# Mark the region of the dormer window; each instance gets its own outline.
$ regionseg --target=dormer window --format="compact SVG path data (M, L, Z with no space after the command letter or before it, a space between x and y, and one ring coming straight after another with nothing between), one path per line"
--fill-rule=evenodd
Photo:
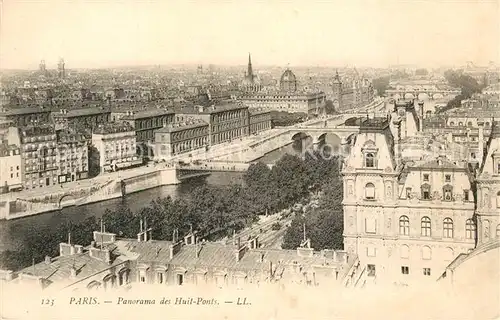
M411 198L411 196L412 188L406 188L406 197L407 199Z
M423 177L423 181L428 182L429 180L429 174L424 174Z
M445 182L451 182L451 175L447 174L445 176Z
M373 168L375 167L375 163L374 154L372 153L367 153L365 156L365 167L368 168Z
M429 184L425 184L421 186L421 196L423 200L430 200L431 196L430 191L430 186Z

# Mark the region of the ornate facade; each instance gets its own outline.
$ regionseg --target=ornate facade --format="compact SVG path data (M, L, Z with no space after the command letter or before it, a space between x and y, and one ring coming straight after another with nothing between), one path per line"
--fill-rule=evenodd
M88 176L89 165L88 164L88 145L91 139L91 135L82 131L78 131L74 129L64 129L56 131L57 137L57 148L58 178L58 183L63 183L77 180L86 179Z
M255 74L254 74L250 55L249 53L247 71L245 72L243 80L240 85L240 90L244 91L245 92L257 92L261 90L262 86L259 77Z
M475 200L470 175L465 162L436 154L429 145L422 144L420 151L413 149L411 153L404 152L410 139L420 136L422 113L415 110L413 103L397 103L391 119L367 119L361 124L360 132L352 142L352 148L343 166L344 184L344 246L348 252L358 255L369 277L378 282L401 283L423 283L436 280L450 262L462 253L467 253L475 247L476 233L476 221L474 215ZM493 196L488 196L491 202L485 212L488 217L488 234L491 238L494 233L491 229L497 221L491 217L498 217L498 209L493 209Z

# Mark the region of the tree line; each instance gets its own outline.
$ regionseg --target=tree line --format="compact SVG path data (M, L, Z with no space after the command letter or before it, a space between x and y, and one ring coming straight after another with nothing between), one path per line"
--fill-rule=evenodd
M470 76L465 74L460 70L456 71L452 70L446 70L444 75L449 85L453 87L461 89L461 93L447 103L447 105L439 110L437 113L442 113L448 110L456 108L460 108L462 100L469 99L472 95L476 93L480 93L485 86L485 84L479 84L475 79Z
M118 237L135 238L139 232L141 218L152 230L152 238L159 240L171 240L173 231L177 228L180 235L187 233L190 229L198 230L200 235L208 240L216 240L240 230L256 221L259 215L278 212L291 207L298 202L306 203L310 199L310 195L322 191L324 195L319 206L307 219L307 227L309 234L313 235L312 242L319 249L332 246L338 248L341 244L342 222L337 220L342 219L341 196L342 190L337 158L325 159L318 154L310 155L306 153L305 159L290 155L284 155L272 168L260 162L251 165L243 178L243 183L226 186L203 185L194 189L187 197L174 199L170 197L155 199L147 206L136 212L130 210L125 200L113 210L106 210L102 218L106 231L116 233ZM59 255L59 243L67 241L69 232L73 243L87 246L92 240L94 231L100 230L101 222L93 216L80 223L64 223L56 227L35 227L23 238L23 246L17 250L8 250L0 253L0 268L4 269L17 270L43 260L46 255L53 257ZM303 217L297 216L285 238L286 247L294 245L299 241L295 232Z

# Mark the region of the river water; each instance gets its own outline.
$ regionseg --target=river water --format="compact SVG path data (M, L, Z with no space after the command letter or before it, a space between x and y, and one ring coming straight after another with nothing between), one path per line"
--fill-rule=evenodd
M97 203L89 204L77 207L69 207L59 211L50 212L33 216L7 221L0 221L0 251L18 248L23 245L24 240L24 236L34 228L56 227L67 222L77 223L82 221L91 216L101 217L107 209L113 210L123 200L118 198ZM194 188L204 184L215 185L219 186L233 184L242 182L244 172L213 172L208 177L191 179L178 185L163 186L131 194L126 196L126 202L130 209L135 212L146 206L154 199L167 196L178 197L188 197ZM297 154L292 144L286 146L268 153L258 160L258 161L268 164L274 163L286 153L293 154Z

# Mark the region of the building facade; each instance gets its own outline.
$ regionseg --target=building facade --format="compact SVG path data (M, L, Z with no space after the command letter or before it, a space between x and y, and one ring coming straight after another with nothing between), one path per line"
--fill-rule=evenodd
M20 146L21 160L21 167L23 186L26 190L46 187L58 184L58 159L57 136L54 127L49 125L40 125L20 128L14 127L10 127L7 140L9 144L16 144Z
M107 123L110 119L111 112L108 108L94 107L89 108L69 109L62 109L57 112L54 112L52 115L56 129L75 128L83 128L92 129L96 128L100 124Z
M209 129L210 137L209 144L213 145L238 139L249 135L249 114L248 107L240 104L232 103L221 105L215 105L207 107L201 106L186 107L176 110L176 122L182 122L184 119L193 118L199 119L209 124Z
M467 168L464 162L431 154L416 160L404 160L405 149L404 140L420 133L417 115L407 104L404 109L398 105L391 119L368 119L362 125L343 168L344 182L344 246L348 252L358 255L369 276L379 282L405 284L435 281L449 263L460 253L466 253L475 247L476 225L474 218L474 198ZM429 146L422 146L422 151L428 150ZM416 149L410 153L415 156Z
M275 93L267 92L268 93L261 92L253 94L241 96L240 101L251 109L263 109L271 111L283 111L293 113L304 113L310 115L320 115L324 113L326 100L326 95L322 92L313 93L297 92L273 92Z
M23 173L21 169L22 167L22 160L19 148L19 146L4 142L0 144L0 193L4 193L16 190L22 189L22 179Z
M59 184L88 178L89 165L88 148L91 136L83 131L67 128L69 129L56 130L57 140L57 158L56 156L58 167L58 182Z
M110 122L110 123L99 125L92 134L92 145L95 147L99 154L99 164L102 172L116 171L118 169L122 169L137 165L142 164L142 160L137 154L137 150L136 133L133 127L128 123L118 123Z
M34 107L12 108L6 108L4 107L0 113L0 120L7 121L12 121L13 125L18 127L22 127L35 125L40 124L46 124L50 123L51 119L51 109L44 107Z
M271 112L267 110L251 109L249 111L250 120L249 118L249 134L257 134L264 131L270 130L272 127L272 121Z
M210 135L209 132L209 124L202 120L198 119L190 119L184 122L175 122L155 131L155 159L160 160L166 160L173 156L199 149L208 147Z
M372 102L375 97L374 89L370 81L357 76L351 81L342 81L337 71L332 84L332 92L329 98L332 100L335 110L340 111L348 110L362 107Z
M136 135L137 151L138 155L147 158L154 156L153 152L154 138L154 132L159 129L163 128L164 126L174 122L175 113L173 111L162 108L164 109L153 109L134 112L135 111L129 111L119 120L129 123L134 128Z

